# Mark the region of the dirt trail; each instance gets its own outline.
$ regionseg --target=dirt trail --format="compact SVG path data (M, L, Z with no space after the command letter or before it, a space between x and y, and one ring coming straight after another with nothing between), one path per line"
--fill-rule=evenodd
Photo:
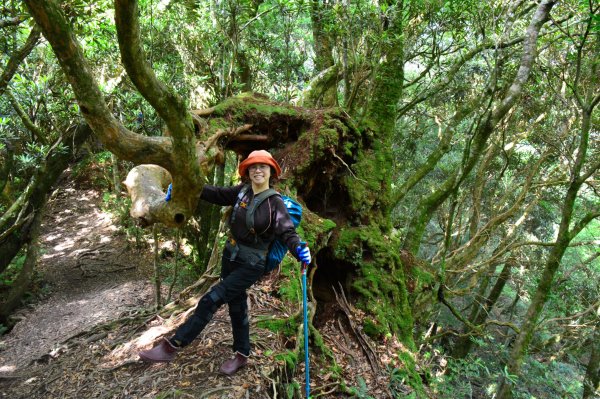
M63 345L69 338L128 311L152 303L152 291L149 280L145 276L149 261L146 256L130 248L123 235L119 234L109 215L100 209L101 194L89 187L81 186L68 178L49 201L40 236L41 256L36 269L50 290L45 299L31 307L21 311L17 315L21 319L10 333L0 338L0 374L18 372L34 360L48 356L57 356Z

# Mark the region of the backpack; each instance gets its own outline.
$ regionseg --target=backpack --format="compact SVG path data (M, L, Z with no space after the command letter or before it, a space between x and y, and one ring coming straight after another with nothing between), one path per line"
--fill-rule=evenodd
M302 206L297 201L290 197L283 195L273 189L269 189L257 194L247 208L246 219L246 225L249 231L255 234L254 227L254 213L257 207L266 199L274 195L279 195L282 199L295 228L300 224L302 216ZM278 267L288 251L288 247L280 239L275 238L268 250L265 268L265 274L269 273L273 270ZM236 212L243 197L244 197L250 186L246 184L239 192L232 214L230 223L234 223Z

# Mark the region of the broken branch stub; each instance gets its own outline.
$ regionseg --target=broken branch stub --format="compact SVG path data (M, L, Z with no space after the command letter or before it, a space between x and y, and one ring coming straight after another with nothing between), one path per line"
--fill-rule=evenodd
M171 175L166 169L157 165L145 164L134 167L128 174L126 179L123 183L126 187L132 202L130 210L130 215L139 222L141 226L147 226L159 222L171 227L176 227L182 225L187 219L187 215L188 211L178 204L178 202L173 200L169 202L165 202L165 193L168 186L172 181Z

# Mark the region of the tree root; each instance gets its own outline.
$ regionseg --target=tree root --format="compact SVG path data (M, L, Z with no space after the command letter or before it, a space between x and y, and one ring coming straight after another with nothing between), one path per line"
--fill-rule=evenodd
M345 315L353 331L365 354L374 373L379 374L380 370L375 351L370 343L370 341L362 331L355 324L352 317L351 318L352 311L345 295L341 284L339 284L340 291L339 295L335 288L333 289L338 303Z

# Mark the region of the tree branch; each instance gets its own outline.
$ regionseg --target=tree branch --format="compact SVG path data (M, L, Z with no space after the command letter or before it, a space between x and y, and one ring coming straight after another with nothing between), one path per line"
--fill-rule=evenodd
M9 88L6 89L6 94L8 97L11 105L20 118L22 122L25 126L37 139L40 143L44 144L48 144L48 142L41 130L33 123L29 117L21 107Z
M149 162L169 167L171 163L171 139L162 137L148 137L136 134L126 129L113 117L95 80L93 72L84 57L81 49L73 34L72 30L61 9L54 0L24 0L30 13L40 27L44 35L52 47L72 87L80 107L82 114L94 132L108 149L122 159L132 161L136 163Z
M141 45L140 28L138 16L138 3L134 0L115 0L115 20L120 51L122 61L132 81L141 94L152 106L166 123L174 142L174 147L178 147L180 143L194 148L194 130L192 118L182 98L158 79L147 61L147 57Z
M0 78L0 97L4 92L10 80L11 80L20 64L36 46L40 37L41 31L38 25L34 25L23 47L11 56Z
M2 29L9 26L15 26L26 20L26 17L22 16L18 16L16 17L8 18L0 20L0 29Z
M495 123L506 115L520 96L524 85L528 78L534 61L537 54L537 40L540 31L545 22L549 19L550 12L556 1L551 0L549 1L544 1L538 8L535 13L531 23L528 27L523 48L523 53L517 74L506 95L499 105L492 111L492 118Z

